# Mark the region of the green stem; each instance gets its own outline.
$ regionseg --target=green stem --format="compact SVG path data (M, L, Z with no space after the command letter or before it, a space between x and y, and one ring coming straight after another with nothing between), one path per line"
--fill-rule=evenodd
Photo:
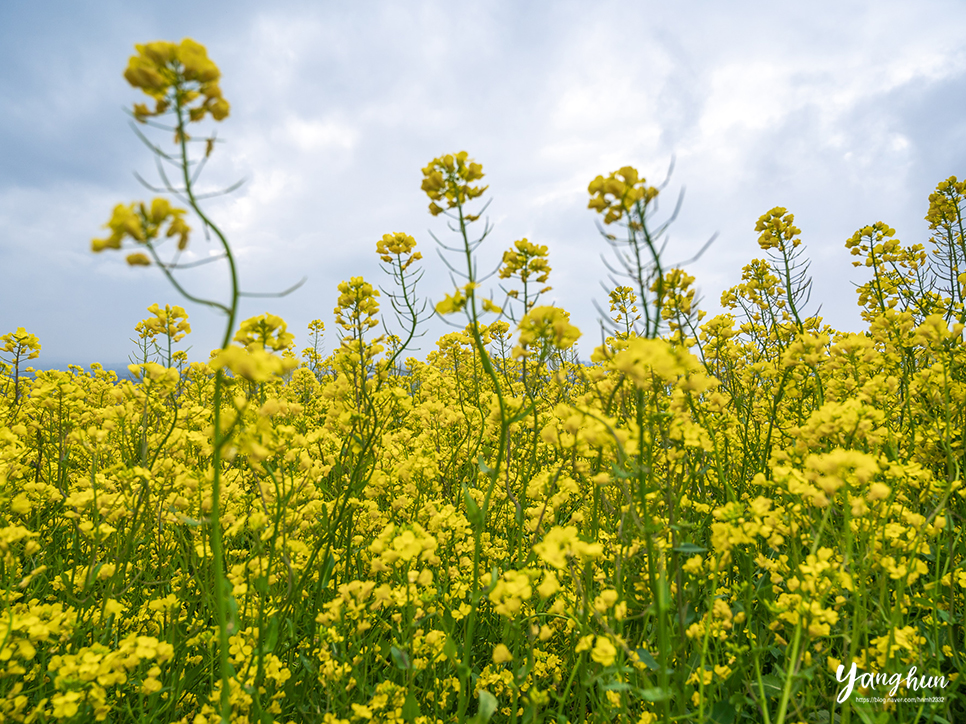
M228 438L222 438L220 427L221 396L224 372L220 368L216 374L214 397L214 446L212 464L213 469L212 492L212 503L210 513L210 534L214 571L215 586L214 595L216 619L219 631L219 670L222 686L220 701L222 724L227 724L230 719L230 686L231 674L229 660L229 641L226 606L226 598L229 593L223 565L223 544L220 520L221 466L221 451Z
M214 572L214 598L216 619L219 630L219 669L222 686L220 702L222 724L228 724L230 717L230 692L231 670L229 659L229 637L226 604L230 594L224 568L224 554L220 519L221 507L221 486L222 450L230 437L232 429L223 435L221 429L221 408L224 373L223 368L216 371L214 395L214 422L212 468L212 499L209 526ZM194 194L190 168L183 106L179 95L176 105L177 127L185 192L191 207L208 228L212 230L223 248L229 267L231 284L229 305L210 304L224 310L228 317L222 342L222 348L227 348L231 341L238 308L239 288L236 264L230 246L221 230L202 211ZM169 271L165 269L166 275L181 292L186 293L174 280Z

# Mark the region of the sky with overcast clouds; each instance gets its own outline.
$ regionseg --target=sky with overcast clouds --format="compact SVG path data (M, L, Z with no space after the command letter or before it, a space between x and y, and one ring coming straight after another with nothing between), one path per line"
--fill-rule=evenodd
M7 0L0 11L0 334L22 326L42 339L42 363L120 366L133 348L134 326L153 302L185 305L192 317L191 358L203 359L218 342L221 317L180 300L155 269L131 269L118 253L91 254L90 244L116 204L153 196L135 181L134 170L150 178L154 159L132 134L123 110L142 98L121 77L135 42L190 37L204 44L219 68L232 115L218 127L221 143L204 178L211 188L245 178L242 189L207 205L238 251L243 288L257 293L281 289L307 276L306 284L288 298L245 300L241 318L267 311L283 316L304 347L306 323L319 317L327 324L327 350L336 344L332 312L339 281L358 275L383 284L374 245L385 232L404 231L415 236L426 259L422 292L437 302L452 286L428 232L447 238L444 221L428 214L419 171L434 156L466 149L485 169L493 231L481 251L481 269L498 262L503 250L522 237L549 246L553 289L546 299L566 308L584 333L580 352L585 358L600 338L594 301L603 302L607 249L586 206L588 181L630 163L656 183L676 158L665 208L686 188L682 210L671 230L666 255L670 263L691 257L714 232L719 238L701 259L687 267L712 313L723 290L738 282L742 266L760 254L753 226L759 215L780 204L794 213L813 266L813 304L834 327L861 329L853 283L865 281L864 269L854 269L843 242L858 228L882 219L907 243L926 242L927 197L941 179L966 173L966 4L956 0L782 3L766 2L365 2L159 2ZM184 273L185 285L214 295L225 289L225 276L209 267ZM436 324L419 343L423 356L444 328ZM194 254L207 252L201 233L194 235Z

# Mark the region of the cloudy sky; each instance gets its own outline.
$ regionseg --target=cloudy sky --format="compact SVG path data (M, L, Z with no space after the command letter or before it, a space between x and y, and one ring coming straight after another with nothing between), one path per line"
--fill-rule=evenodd
M40 336L45 363L122 364L132 349L133 328L151 303L183 303L155 269L130 269L118 253L91 254L90 245L116 204L153 196L135 181L134 170L152 179L153 159L130 130L124 110L141 98L121 77L135 42L196 38L220 67L232 115L218 127L221 143L204 180L211 188L245 178L240 191L208 203L239 255L243 288L253 292L274 292L307 276L305 285L286 299L247 299L242 317L268 311L283 316L304 346L308 321L321 317L328 329L327 349L335 343L332 311L339 281L357 275L384 284L374 249L381 234L401 230L414 235L424 253L426 273L421 291L435 302L452 286L429 232L446 239L445 224L427 214L420 170L432 157L465 149L485 168L493 232L480 252L483 269L521 236L549 246L554 290L546 299L567 308L584 334L584 355L599 336L594 300L603 301L607 249L586 206L588 181L630 163L656 183L676 158L664 208L687 190L665 252L670 263L689 258L716 232L720 236L704 256L689 267L710 311L758 250L754 225L759 215L779 204L794 212L814 266L813 305L837 328L860 329L853 282L864 282L863 270L853 268L843 242L859 227L883 219L908 243L925 242L927 197L940 179L966 173L966 5L960 2L592 2L297 2L96 2L7 0L0 13L0 334L21 326ZM193 327L191 357L201 360L218 341L221 317L187 304ZM184 271L184 285L203 294L224 296L225 278L216 268ZM191 246L199 259L211 248L198 233ZM422 356L442 329L437 325L420 342Z

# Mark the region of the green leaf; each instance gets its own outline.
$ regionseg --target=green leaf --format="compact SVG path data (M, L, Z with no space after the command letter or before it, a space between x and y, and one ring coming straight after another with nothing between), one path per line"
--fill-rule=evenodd
M237 632L238 612L239 614L237 601L233 595L229 595L227 599L227 622L230 631ZM228 583L226 580L224 589L228 590Z
M518 667L514 674L514 676L517 682L524 682L529 675L533 667L533 662L528 660Z
M459 662L459 657L457 647L455 643L448 635L443 647L443 652L446 656L448 660L455 662Z
M675 552L683 553L687 555L707 552L708 549L689 542L684 542L673 548Z
M335 560L332 554L329 553L322 566L320 581L322 587L326 589L332 573L335 567Z
M629 479L635 476L633 472L625 470L613 463L612 468L612 475L616 478L623 480Z
M407 653L392 645L390 651L392 659L397 668L404 671L411 668L411 663Z
M317 668L315 664L309 659L305 657L302 653L299 653L299 658L303 668L311 674L314 675L317 673Z
M767 675L762 678L762 686L765 692L765 695L769 697L777 697L783 690L783 683L776 675Z
M736 717L736 711L733 705L727 701L718 701L713 705L709 720L715 724L733 724Z
M463 485L463 496L467 514L467 518L475 530L481 529L484 521L482 511L470 494L469 489L466 485Z
M601 689L607 691L624 691L631 690L632 686L626 682L614 681L601 685Z
M693 604L689 603L686 610L685 615L685 626L689 626L696 620L697 616L697 612Z
M411 690L407 695L401 712L404 720L408 722L413 722L418 717L422 716L421 710L417 699L414 693Z
M262 655L273 652L278 641L279 625L278 618L274 616L269 621L267 636L263 642L262 647Z
M480 471L486 475L490 475L494 472L483 460L482 455L478 457L478 466Z
M652 687L642 691L642 696L649 701L654 702L659 702L667 700L671 698L671 692L665 689L658 687Z
M636 652L641 661L651 670L656 670L660 667L652 654L643 648L639 648Z
M867 703L860 704L852 704L851 711L858 716L864 724L883 724L889 720L887 719L883 719L881 716L873 717L871 705ZM889 716L890 712L882 712L882 715Z
M494 714L497 708L497 700L492 694L482 689L479 694L479 704L477 714L469 720L469 724L486 724Z

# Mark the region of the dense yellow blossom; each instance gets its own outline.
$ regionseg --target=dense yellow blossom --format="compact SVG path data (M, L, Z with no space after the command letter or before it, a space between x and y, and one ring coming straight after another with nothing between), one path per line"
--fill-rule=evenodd
M467 226L478 219L466 207L485 192L482 167L463 152L433 159L423 170L422 189L462 240L469 266L436 312L464 312L467 323L442 336L422 360L403 356L421 321L411 286L421 273L415 238L400 232L382 235L375 250L399 291L383 290L355 275L336 288L337 345L323 352L324 322L314 319L301 364L285 320L269 312L238 322L237 285L231 303L209 303L228 318L223 344L204 362L191 362L182 348L191 330L184 307L153 304L135 329L137 353L123 378L100 367L37 371L22 366L41 354L40 340L19 327L0 341L0 722L161 721L188 724L274 722L698 722L830 720L959 721L962 680L962 611L966 609L964 445L966 398L962 250L963 181L942 181L928 203L929 246L904 246L885 222L863 226L846 242L866 277L857 289L866 331L842 335L806 312L810 279L794 215L776 206L754 225L764 253L721 298L725 313L705 321L692 274L663 266L649 226L658 192L630 165L589 183L590 207L629 232L620 249L651 250L651 266L625 265L629 281L609 291L611 326L585 362L565 308L535 303L551 275L547 247L520 239L493 273L511 284L504 306L483 297L474 252ZM188 122L227 116L218 69L196 42L140 44L124 76L154 101L134 108L137 121L172 113L182 149ZM150 262L171 276L178 264L160 260L158 246L171 240L175 261L189 243L188 211L157 200L117 206L95 251L133 244L132 264ZM835 699L848 667L862 668L862 693L900 673L926 701L905 707ZM384 299L410 327L401 333L380 312ZM206 231L221 234L191 199Z

